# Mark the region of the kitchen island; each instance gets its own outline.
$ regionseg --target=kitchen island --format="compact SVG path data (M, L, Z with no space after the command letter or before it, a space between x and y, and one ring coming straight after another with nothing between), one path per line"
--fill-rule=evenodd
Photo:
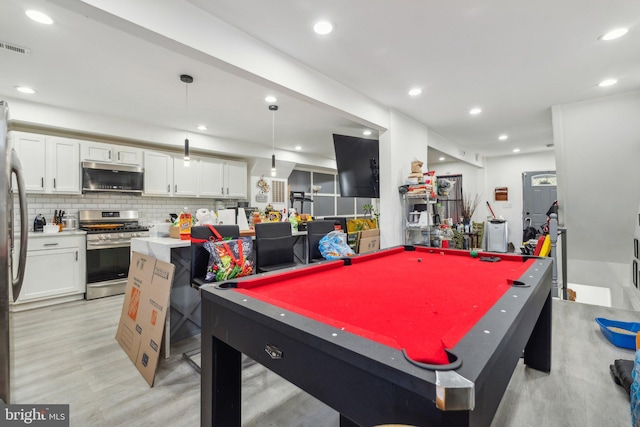
M197 290L193 289L190 282L191 244L190 240L183 240L167 237L144 237L131 239L131 251L151 256L160 260L174 264L175 272L170 297L169 312L166 318L166 330L164 336L164 357L170 357L170 342L177 341L199 334L201 326L200 313L200 298Z

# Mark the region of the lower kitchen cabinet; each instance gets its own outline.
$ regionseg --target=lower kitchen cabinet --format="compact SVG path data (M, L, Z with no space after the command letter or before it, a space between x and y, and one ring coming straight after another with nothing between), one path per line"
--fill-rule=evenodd
M37 306L83 298L86 291L86 234L71 232L62 232L57 234L29 233L27 256L24 279L21 292L15 306L29 303L40 302L40 304L30 304ZM14 251L14 258L18 251L18 247Z

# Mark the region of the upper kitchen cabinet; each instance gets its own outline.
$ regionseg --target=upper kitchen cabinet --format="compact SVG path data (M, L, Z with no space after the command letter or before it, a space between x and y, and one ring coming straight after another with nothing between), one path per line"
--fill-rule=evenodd
M177 156L167 153L144 150L144 181L144 195L163 196L247 199L247 164L243 162L225 160L207 157L192 157L189 166L184 166L183 156Z
M244 162L230 161L226 161L225 180L225 197L239 199L247 199L247 164Z
M243 162L233 161L211 158L201 158L199 161L199 197L206 197L245 199L247 196L247 164Z
M107 163L114 163L141 166L143 158L143 150L138 148L126 146L122 146L103 143L88 141L83 141L81 151L82 161L91 161Z
M173 158L170 154L145 150L144 153L144 162L145 166L144 175L144 195L159 196L173 196L173 190L172 186L173 182Z
M225 172L225 161L223 160L210 158L204 158L199 160L199 183L200 195L203 197L216 197L220 198L224 196L225 192L224 174Z
M21 161L25 183L25 190L29 193L44 193L81 194L80 181L80 141L66 138L46 136L21 132L13 132L13 143Z
M174 157L173 176L173 192L174 196L196 197L199 195L198 188L198 170L199 160L191 160L189 166L185 166L183 157Z

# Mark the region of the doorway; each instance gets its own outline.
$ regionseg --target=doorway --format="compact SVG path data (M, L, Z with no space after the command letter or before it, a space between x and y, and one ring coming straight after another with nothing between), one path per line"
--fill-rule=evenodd
M552 205L557 199L557 179L555 171L535 171L531 172L526 172L522 173L523 185L523 227L529 227L528 219L531 218L531 226L540 231L542 226L546 223L547 219L546 213Z

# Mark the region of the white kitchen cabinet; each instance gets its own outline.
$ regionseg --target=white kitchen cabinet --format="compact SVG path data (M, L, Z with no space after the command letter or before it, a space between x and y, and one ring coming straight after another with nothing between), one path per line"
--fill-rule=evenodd
M189 166L184 166L184 157L174 157L173 176L173 192L174 196L178 196L195 197L199 195L198 190L198 172L199 160L193 159L189 162Z
M140 166L142 165L143 155L143 150L135 147L115 145L89 141L83 141L81 145L81 157L82 161L92 161L106 163L113 163Z
M226 161L225 169L225 197L237 199L247 199L247 165L245 162L231 161Z
M144 180L144 196L166 196L216 198L247 199L247 164L243 162L226 160L207 157L191 157L190 165L185 168L183 157L167 153L144 150Z
M79 141L73 139L40 135L21 132L13 132L13 138L14 146L19 156L23 170L25 181L25 189L29 193L81 194L80 182L80 165L79 158L80 146Z
M159 196L173 196L173 158L170 154L146 150L144 152L144 195Z
M86 292L86 252L85 234L69 234L64 232L51 235L47 235L40 233L29 233L25 274L21 292L15 304L19 304L74 295L79 297ZM13 253L17 253L17 247Z
M199 193L201 197L223 197L225 191L224 186L225 160L208 158L204 158L199 160Z
M45 193L46 153L46 141L44 135L32 134L21 132L12 132L13 143L20 160L22 167L25 190L30 193ZM14 179L13 190L17 188L15 182L15 176Z

